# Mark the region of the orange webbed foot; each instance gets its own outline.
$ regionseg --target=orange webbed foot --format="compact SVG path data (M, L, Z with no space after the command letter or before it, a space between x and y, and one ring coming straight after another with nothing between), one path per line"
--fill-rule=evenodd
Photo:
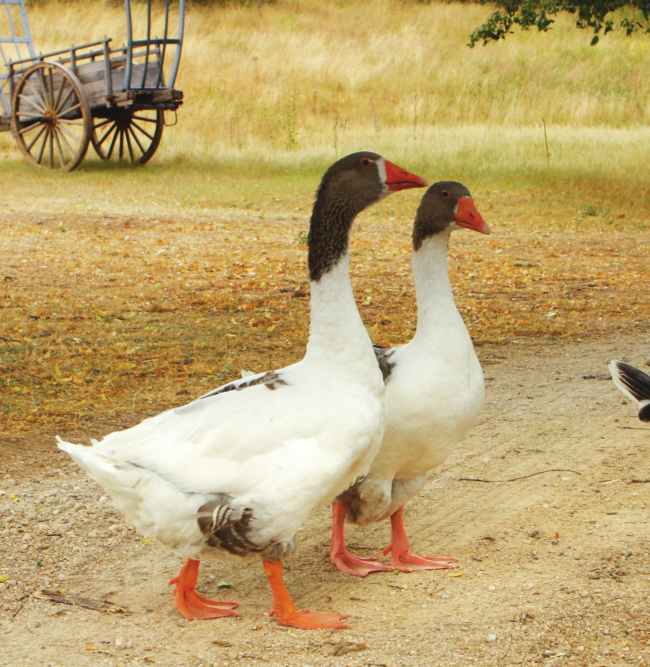
M189 620L203 620L240 615L234 610L238 605L238 603L228 602L222 602L210 600L200 595L193 590L187 590L183 591L176 589L175 596L176 608L183 617Z
M169 585L176 585L174 592L176 608L183 617L189 620L203 620L228 616L239 616L234 610L240 603L214 601L199 594L194 590L198 575L199 561L188 559L178 576L169 581Z
M299 629L344 629L348 626L342 622L348 615L336 614L313 614L305 610L297 611L284 585L282 573L283 573L283 564L264 560L263 563L273 592L274 602L273 610L268 616L275 616L279 625L293 627Z
M404 527L403 516L403 507L400 507L391 517L391 542L389 546L382 551L383 555L391 554L391 564L394 569L404 572L410 572L424 570L453 569L453 564L457 559L454 558L436 557L427 558L411 554L409 550L409 544Z
M423 557L412 554L407 551L397 553L393 552L391 555L391 562L392 568L407 573L415 571L449 569L455 569L453 564L458 560L454 558L436 557ZM389 553L390 547L384 550L384 553Z
M349 626L341 621L349 616L342 614L323 614L309 613L308 610L301 610L286 616L281 616L276 613L277 621L279 625L293 627L299 629L345 629Z
M374 558L364 558L352 556L346 553L332 556L331 561L336 566L339 571L355 576L364 577L373 572L390 572L393 568L382 565Z

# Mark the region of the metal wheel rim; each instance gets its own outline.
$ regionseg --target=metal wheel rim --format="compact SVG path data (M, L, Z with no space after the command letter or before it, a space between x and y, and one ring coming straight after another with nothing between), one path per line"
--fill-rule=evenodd
M12 129L18 145L28 162L34 166L70 171L76 168L83 159L88 149L92 127L90 109L80 82L74 73L60 64L43 61L27 69L17 84L12 101Z
M120 162L126 162L137 166L142 165L149 161L157 149L159 145L164 127L164 112L160 110L143 110L135 111L130 108L115 109L108 118L93 118L94 122L91 140L97 155L103 160L112 160Z

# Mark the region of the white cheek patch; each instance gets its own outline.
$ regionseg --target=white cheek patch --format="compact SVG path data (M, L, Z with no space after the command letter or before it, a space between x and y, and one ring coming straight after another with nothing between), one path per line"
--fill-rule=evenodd
M466 229L463 226L458 224L454 221L453 221L448 225L448 229L452 231ZM471 199L471 197L463 196L464 197L459 197L459 199L455 207L454 212L454 217L456 216L458 212L459 204L460 199Z
M385 164L385 159L381 156L376 162L377 167L381 184L382 184L382 188L384 192L388 192L388 187L386 183L387 178L387 174Z

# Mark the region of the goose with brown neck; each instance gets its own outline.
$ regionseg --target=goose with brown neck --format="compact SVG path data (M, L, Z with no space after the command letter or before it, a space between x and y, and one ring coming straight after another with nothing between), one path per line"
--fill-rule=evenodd
M296 550L296 533L312 510L327 504L368 470L381 442L384 425L384 384L369 338L356 307L349 277L348 237L355 217L363 210L396 190L427 185L422 179L399 168L373 152L351 154L332 165L323 178L314 205L309 234L309 266L311 282L311 328L305 358L292 366L229 383L182 407L159 414L130 429L111 434L90 448L59 441L59 446L108 492L117 508L147 537L154 537L188 560L174 580L176 607L184 617L193 620L236 615L237 603L208 600L195 592L201 558L245 560L261 556L273 594L273 611L279 624L300 628L342 628L344 615L297 612L283 584L282 561Z
M420 203L413 227L413 273L417 296L418 318L416 333L410 343L392 349L375 348L385 378L388 421L382 444L368 474L340 496L332 506L333 522L330 559L340 571L359 576L378 571L440 569L453 567L454 558L426 558L411 554L403 522L403 506L422 489L428 472L442 463L475 422L484 402L484 385L482 371L467 329L455 305L447 268L447 249L451 231L465 228L487 234L491 231L477 210L466 187L457 182L439 182L430 187ZM382 566L375 558L359 558L347 553L344 537L344 522L364 526L387 518L391 519L391 543L382 554L391 553L391 567Z

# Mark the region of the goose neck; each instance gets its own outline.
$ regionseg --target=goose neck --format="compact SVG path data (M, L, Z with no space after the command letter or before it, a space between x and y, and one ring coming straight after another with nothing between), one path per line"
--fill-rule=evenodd
M311 280L311 297L310 332L306 358L312 361L321 360L329 365L335 357L337 367L341 368L350 363L361 363L376 366L371 342L360 316L354 297L349 275L349 255L346 251L342 258L317 280Z
M448 273L447 258L448 244L450 232L445 231L426 238L419 249L414 251L412 261L413 274L416 291L418 313L417 338L447 326L451 323L455 325L463 322L456 307Z
M319 191L314 207L310 222L310 228L308 238L308 264L311 281L318 282L348 251L350 231L355 218L358 212L344 200L340 201Z

